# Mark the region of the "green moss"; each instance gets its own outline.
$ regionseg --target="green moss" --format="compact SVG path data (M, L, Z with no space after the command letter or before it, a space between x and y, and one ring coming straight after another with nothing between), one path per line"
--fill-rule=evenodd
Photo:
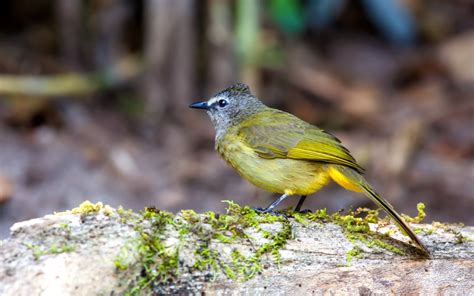
M120 205L116 211L116 214L117 212L119 218L119 222L123 224L127 224L129 221L133 221L135 224L134 219L135 221L134 212L130 209L126 210L121 206Z
M184 210L176 215L153 208L146 208L133 223L138 235L133 251L130 247L123 247L114 261L118 270L125 270L129 268L129 257L134 251L142 268L140 277L136 280L129 292L133 294L151 287L154 293L167 293L166 288L170 283L179 281L179 273L183 267L185 254L192 253L193 263L188 267L206 274L211 274L215 276L221 274L230 279L237 280L248 280L262 270L261 262L264 256L269 255L277 265L281 260L279 251L292 236L290 221L284 217L267 214L258 214L248 207L242 207L230 201L225 201L227 205L226 214L220 215L210 212L198 214L192 210ZM243 254L234 249L227 254L220 253L216 247L216 243L224 243L229 244L237 240L247 241L250 249L248 254ZM249 231L259 234L263 239L256 242L253 235L249 235ZM265 228L270 225L279 229L270 231ZM177 238L170 238L171 233L179 234ZM189 244L190 239L193 243Z
M24 243L24 244L28 249L32 251L32 254L35 260L38 260L41 256L45 255L45 252L41 246L30 244L32 243Z
M366 243L369 247L376 246L389 251L396 254L401 255L405 255L405 253L400 249L383 241L379 239L374 239Z
M32 251L32 254L35 260L37 260L41 257L45 255L56 254L71 252L75 250L75 246L70 244L62 243L57 244L53 244L50 246L28 243L24 243L24 244L28 249Z
M71 252L75 250L75 246L74 245L64 244L57 245L53 244L49 249L47 253L50 254L58 254L67 252Z
M113 262L117 269L121 270L125 270L129 268L131 263L133 262L135 258L131 255L135 253L133 252L138 249L138 244L137 246L138 241L133 239L130 239L121 247L117 256L115 257Z
M70 226L68 223L62 223L57 226L68 233L72 232L71 231Z
M346 253L346 266L347 266L351 265L352 261L353 257L360 258L362 257L362 252L363 252L361 248L360 247L355 245L353 248Z
M118 255L113 261L113 262L117 269L121 270L125 270L129 268L129 264L127 260L122 256Z
M338 213L336 213L332 215L332 217L333 221L342 226L346 232L353 233L365 233L369 232L370 228L368 222L363 219L364 218L356 217L352 214L354 213L350 213L347 215L341 215Z
M175 215L155 208L147 208L138 215L119 209L118 213L129 225L133 225L139 237L122 248L114 262L118 270L130 269L130 262L138 261L141 271L140 275L131 286L129 293L136 294L145 289L151 289L153 293L162 294L169 293L170 284L180 281L179 275L181 271L189 272L198 271L204 280L211 280L218 276L223 276L233 280L246 281L262 271L262 259L271 258L275 265L281 262L280 250L293 235L290 220L284 216L257 213L249 207L242 207L231 201L224 201L227 205L226 213L221 215L211 212L198 214L192 210L184 210ZM346 253L346 265L350 265L354 257L360 258L363 252L360 243L372 248L381 248L400 255L404 254L400 249L386 242L386 235L370 232L370 223L381 223L378 211L361 208L354 211L350 210L345 214L338 212L329 214L325 208L312 213L294 213L288 210L285 214L305 226L313 222L333 223L341 227L344 234L355 246ZM418 206L417 222L424 218L423 206ZM237 249L230 244L246 242L247 249ZM222 243L230 245L228 250L222 249ZM136 256L137 260L130 260L131 255Z
M417 206L417 210L418 212L416 217L411 217L407 215L403 214L402 215L403 219L408 223L420 223L426 216L424 203L418 203Z
M132 214L133 216L133 211L130 209L126 210L121 206L119 206L116 210L117 214L122 217L129 218Z
M87 200L87 201L82 202L79 206L70 210L69 212L73 214L77 214L84 215L97 212L102 211L107 215L111 215L114 211L114 209L107 205L104 206L102 202L97 202L99 203L94 204Z
M309 221L317 221L325 223L333 223L339 225L343 230L343 232L347 239L353 243L354 247L346 253L346 265L349 265L355 255L359 255L363 250L358 246L358 241L371 248L378 247L399 255L404 255L404 252L400 249L382 240L389 235L383 235L370 231L370 223L376 224L383 220L379 217L379 211L365 208L358 208L356 211L349 210L347 214L342 214L342 211L337 212L332 214L328 214L326 209L317 210L315 213L308 213L304 214L296 213L292 215L297 222L307 225ZM419 207L419 211L424 208Z
M434 231L435 230L431 228L427 228L426 227L422 228L413 228L413 232L416 234L421 234L432 235Z
M377 223L381 220L379 216L379 210L374 210L366 208L358 208L354 214L354 215L365 214L364 220L368 223L372 223L375 224Z
M308 226L309 224L308 220L305 214L297 213L296 212L292 214L292 216L295 220L297 222L304 225L304 226Z

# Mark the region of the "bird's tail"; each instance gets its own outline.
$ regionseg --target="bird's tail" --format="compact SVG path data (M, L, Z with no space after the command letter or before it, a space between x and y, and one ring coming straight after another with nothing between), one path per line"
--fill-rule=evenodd
M401 217L388 202L377 193L372 188L367 182L362 175L350 168L339 165L331 165L328 170L329 174L333 180L345 189L357 192L362 192L370 199L387 213L401 230L410 237L410 238L425 255L429 257L429 252L424 245Z

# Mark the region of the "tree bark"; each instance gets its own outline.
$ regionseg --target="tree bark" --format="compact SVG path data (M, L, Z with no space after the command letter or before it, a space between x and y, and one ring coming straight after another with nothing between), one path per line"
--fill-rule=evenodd
M171 280L149 284L139 294L180 293L232 294L261 295L304 295L308 294L327 295L379 294L416 295L466 295L474 292L474 228L460 225L428 224L413 225L421 232L420 237L432 253L432 259L420 259L412 246L397 240L406 238L399 234L393 234L387 240L405 254L400 255L378 248L370 248L363 244L355 243L348 239L340 225L320 222L301 223L289 217L288 223L292 234L277 254L261 256L261 270L250 280L231 280L218 270L198 271L193 269L191 263L197 252L186 251L202 241L202 237L189 236L180 250L177 276ZM87 211L61 213L15 224L11 229L11 236L0 244L0 295L116 295L129 291L143 274L140 256L133 243L137 238L151 236L151 232L140 233L139 227L148 227L149 222L132 222L138 215L120 213L106 206ZM248 239L238 239L229 243L212 239L212 248L220 257L238 249L243 254L259 245L259 241L266 240L250 227L239 230L247 233ZM282 221L258 225L270 237L282 229ZM167 244L176 244L178 234L166 226L166 231L160 239ZM371 225L373 232L382 232L393 228L389 225ZM127 261L127 268L117 269L117 259L122 253L122 260ZM351 260L347 260L355 245L361 250ZM184 212L171 218L176 222L191 214ZM210 213L190 216L195 221L209 217ZM200 226L206 229L205 223L193 222L192 227ZM128 250L127 256L123 257L124 247ZM275 262L274 256L279 256L279 263Z

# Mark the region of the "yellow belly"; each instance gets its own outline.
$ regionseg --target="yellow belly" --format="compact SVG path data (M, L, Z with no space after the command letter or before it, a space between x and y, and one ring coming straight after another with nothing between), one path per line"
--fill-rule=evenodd
M303 160L283 159L278 158L274 159L265 159L260 157L249 147L238 141L232 142L222 142L217 145L217 149L220 155L244 178L256 186L270 192L292 195L308 195L315 192L328 183L330 177L327 172L327 167L325 164Z

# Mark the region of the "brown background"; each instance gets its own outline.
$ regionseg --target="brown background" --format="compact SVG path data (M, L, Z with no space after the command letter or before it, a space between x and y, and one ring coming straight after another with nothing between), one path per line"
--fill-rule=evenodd
M330 23L323 28L312 25L313 16L307 13L310 1L295 2L303 7L302 27L292 31L272 14L271 2L166 0L160 1L79 0L35 1L1 1L0 11L0 236L6 236L11 223L74 207L86 199L138 210L150 205L171 211L192 208L198 211L223 210L221 200L230 199L242 204L265 206L274 196L248 184L227 166L213 150L214 131L206 115L187 108L190 102L210 96L222 88L239 81L245 82L268 105L288 111L337 135L367 170L367 178L400 212L415 215L417 201L427 204L428 219L474 224L474 9L471 1L401 1L413 21L411 40L401 40L383 30L383 26L368 15L367 1L348 1ZM344 208L372 205L366 198L343 190L332 184L311 197L305 205L311 209L326 207L332 211ZM84 91L73 91L61 80L69 72L88 79ZM39 79L57 74L60 79L49 86ZM21 80L31 75L32 81L15 86L8 75ZM283 206L292 206L297 202L294 198ZM63 89L58 95L50 93Z

